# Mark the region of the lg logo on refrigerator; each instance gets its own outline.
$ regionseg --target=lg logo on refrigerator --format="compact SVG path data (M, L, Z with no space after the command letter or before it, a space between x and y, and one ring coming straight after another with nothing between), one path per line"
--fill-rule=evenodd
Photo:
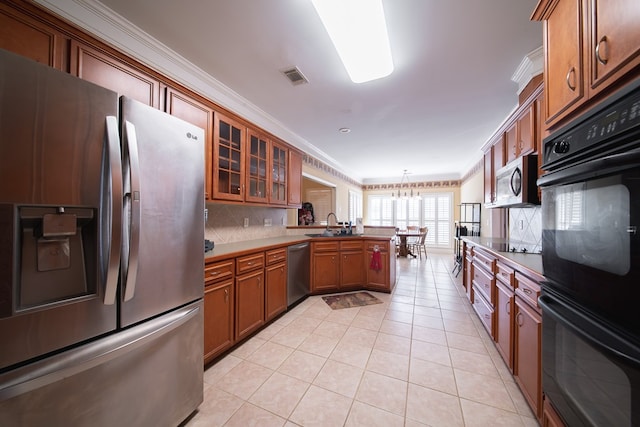
M195 140L199 140L198 139L197 135L192 134L191 132L187 132L186 137L187 135L187 138Z

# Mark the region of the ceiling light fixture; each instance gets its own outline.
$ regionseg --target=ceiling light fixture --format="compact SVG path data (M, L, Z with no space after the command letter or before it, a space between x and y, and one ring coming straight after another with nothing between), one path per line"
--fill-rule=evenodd
M311 0L341 59L353 83L361 83L385 77L392 73L394 69L385 19L382 0Z
M341 127L343 128L339 128L339 132L342 133L350 133L351 131L351 129L346 127Z
M392 200L399 199L405 200L410 199L420 199L420 193L417 191L415 196L411 187L408 195L406 191L406 188L410 186L408 175L409 174L405 168L402 176L400 184L399 184L397 192L393 192L391 196ZM405 190L402 195L401 190L404 186Z

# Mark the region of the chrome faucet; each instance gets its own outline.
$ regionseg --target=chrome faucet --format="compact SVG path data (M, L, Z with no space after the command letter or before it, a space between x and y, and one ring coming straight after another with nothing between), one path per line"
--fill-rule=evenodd
M327 215L326 226L325 235L333 234L331 233L329 219L332 214L335 219L336 223L338 223L338 219L335 213L331 212Z

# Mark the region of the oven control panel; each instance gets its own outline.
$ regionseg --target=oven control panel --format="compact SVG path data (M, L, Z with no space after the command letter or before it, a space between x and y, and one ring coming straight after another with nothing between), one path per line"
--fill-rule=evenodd
M592 110L543 140L544 154L542 169L551 170L561 168L568 160L572 163L587 159L592 155L604 153L614 153L624 149L629 149L633 142L640 146L640 136L636 135L640 132L640 78L622 90L612 97L592 109Z

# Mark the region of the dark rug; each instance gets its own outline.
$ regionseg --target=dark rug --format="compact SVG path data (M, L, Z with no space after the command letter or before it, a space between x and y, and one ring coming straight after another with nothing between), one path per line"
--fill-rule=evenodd
M382 303L382 301L367 292L356 292L347 294L335 295L322 297L323 300L334 310L346 308L356 307Z

